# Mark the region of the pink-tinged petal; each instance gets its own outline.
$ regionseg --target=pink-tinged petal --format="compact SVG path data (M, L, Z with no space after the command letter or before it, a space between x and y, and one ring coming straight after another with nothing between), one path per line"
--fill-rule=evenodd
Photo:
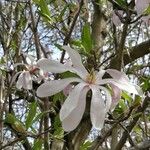
M137 90L134 85L133 85L129 83L125 83L116 81L114 82L110 82L122 90L124 90L130 93L136 94L139 95L138 91Z
M121 72L115 69L107 69L106 71L112 78L117 80L121 82L129 82L129 80L127 76L124 72Z
M25 89L32 89L32 78L29 71L24 71L19 75L18 80L16 86L18 89L24 88Z
M75 87L71 92L65 101L61 108L60 113L60 120L62 121L69 116L69 114L78 106L78 102L79 104L81 100L82 102L83 98L82 100L80 96L82 92L84 87L88 84L85 83L83 82L81 83L80 83L77 85Z
M67 117L63 120L62 121L62 126L65 131L71 131L75 129L79 124L81 120L85 110L86 103L86 99L87 91L90 90L86 87L84 88L80 91L77 91L80 93L78 101L76 98L78 96L74 95L73 94L74 98L69 100L73 102L72 103L71 108L72 108L72 105L76 105L76 107L71 110L73 111L69 112L71 111L67 112L70 114L67 115L66 113ZM69 110L70 110L70 103L67 108L66 106L66 109ZM74 104L75 102L73 101L76 101L76 104ZM61 112L60 115L62 115Z
M36 90L37 96L42 97L52 96L53 95L63 90L66 86L72 82L78 82L83 81L77 78L66 78L68 79L55 80L47 81L38 87L37 92Z
M66 66L54 60L50 60L45 58L41 58L43 59L38 60L37 64L39 68L46 72L59 73L66 72L64 71L68 71L72 68L68 66Z
M122 91L116 86L114 84L110 84L110 85L112 89L112 102L111 109L115 108L115 107L118 103L121 98Z
M102 129L104 123L106 112L106 110L104 100L101 95L99 87L93 86L92 87L91 89L92 91L91 107L90 114L92 124L94 128L98 129Z
M18 76L22 71L20 71L16 73L12 78L10 82L10 88L16 80Z
M32 89L32 78L29 71L25 71L24 76L24 83L23 88L26 89Z
M63 93L65 96L68 96L69 94L73 89L73 85L72 84L68 84L70 85L66 85L68 86L64 88Z
M102 80L102 78L106 71L105 70L101 70L97 73L96 74L96 83Z
M148 9L149 3L150 5L150 0L141 0L143 1L139 0L136 0L135 3L135 7L138 14L142 14L147 7Z
M66 50L70 57L72 62L73 68L75 68L76 72L80 77L84 79L88 73L84 66L83 66L82 62L81 57L78 52L71 48L72 47L66 46L61 47L65 50Z
M101 85L106 84L113 84L119 88L119 89L127 91L127 92L139 95L139 94L135 86L130 83L126 81L127 82L124 81L123 83L122 79L120 82L120 80L112 79L104 79L98 82L100 83L97 84Z
M112 102L112 98L110 93L108 89L102 86L99 86L99 89L103 90L105 92L106 98L105 102L106 112L108 112L111 106Z

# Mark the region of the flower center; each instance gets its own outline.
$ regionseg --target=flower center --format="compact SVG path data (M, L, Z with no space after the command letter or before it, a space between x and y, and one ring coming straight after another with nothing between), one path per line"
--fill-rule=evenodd
M87 83L90 84L94 84L96 80L95 74L96 73L92 72L91 73L87 75L86 80Z

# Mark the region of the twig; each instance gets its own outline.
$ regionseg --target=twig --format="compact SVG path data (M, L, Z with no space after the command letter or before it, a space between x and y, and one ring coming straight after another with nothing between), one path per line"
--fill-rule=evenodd
M141 116L142 114L139 115L134 117L133 120L132 119L127 127L126 126L127 131L124 131L122 136L120 140L119 141L119 142L116 146L115 150L119 150L122 149L122 148L124 145L128 137L128 133L130 133L134 127ZM136 114L142 112L147 108L150 101L150 98L148 97L146 97L143 102L142 106L139 106L135 113Z
M80 13L82 7L84 3L83 0L81 0L80 5L79 3L79 8L75 16L73 21L72 22L69 32L66 36L64 40L64 41L63 45L67 45L68 44L71 37L71 35L75 26L77 19ZM65 51L63 50L60 61L62 64L65 56Z
M38 34L35 21L32 8L31 0L29 2L30 13L31 15L32 26L31 30L32 29L34 37L36 50L37 58L38 59L42 58L41 57L40 52L40 46Z

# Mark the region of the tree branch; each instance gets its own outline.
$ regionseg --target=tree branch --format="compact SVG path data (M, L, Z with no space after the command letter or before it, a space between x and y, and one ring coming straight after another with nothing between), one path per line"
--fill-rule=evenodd
M82 0L81 1L79 5L79 8L75 16L73 21L72 22L70 29L64 40L64 41L63 45L67 45L68 44L71 37L71 35L75 26L77 20L80 13L82 7L84 3L84 1ZM61 57L60 62L63 63L63 60L65 56L65 51L63 50Z
M140 43L140 44L133 47L130 53L130 57L128 54L124 54L124 58L123 56L124 61L124 65L126 65L141 57L143 57L145 55L150 53L150 39L142 43Z
M132 119L134 120L131 120L129 124L126 128L127 130L124 131L122 136L120 140L119 141L119 142L116 146L115 150L121 150L125 143L128 137L128 133L130 133L136 124L140 117L141 117L142 113L140 115L139 113L141 112L145 112L143 111L147 108L150 101L150 98L148 97L146 97L143 102L142 106L139 106L135 113L136 114L138 113L139 115L137 115Z

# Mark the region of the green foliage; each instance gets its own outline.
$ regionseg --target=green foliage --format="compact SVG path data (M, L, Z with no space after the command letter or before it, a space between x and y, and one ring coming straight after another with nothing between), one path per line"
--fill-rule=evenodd
M61 10L60 14L56 16L55 15L55 19L54 17L55 21L60 22L63 20L63 17L68 7L68 5L65 5L63 9L64 10Z
M64 136L64 131L61 126L61 122L59 118L59 116L58 114L55 118L54 123L54 130L55 130L53 135L54 135L55 138L62 139Z
M133 107L137 107L137 106L141 105L142 99L140 96L136 95L132 104Z
M36 139L34 142L34 146L33 144L32 150L42 150L42 148L43 140L41 139Z
M115 1L119 6L123 8L127 8L127 5L126 0L115 0Z
M32 124L33 124L43 117L48 113L49 113L49 111L46 111L42 112L36 115L32 122Z
M89 53L91 52L92 48L93 44L92 46L92 41L90 28L90 24L88 23L86 23L83 27L82 31L81 40L82 44L85 49L86 53L90 54Z
M44 21L48 23L51 23L52 19L51 20L51 15L50 11L46 2L46 0L34 0L32 1L40 7L40 8L39 12L41 16L42 16Z
M22 133L26 133L26 129L22 122L17 119L13 114L8 113L6 116L5 120L5 124L6 123L10 124L15 131Z
M35 117L37 108L37 103L35 101L33 102L29 105L29 109L25 123L27 129L32 125L34 117Z
M58 139L62 139L64 136L64 131L62 127L60 127L56 128L56 130L54 132L53 136Z
M145 91L149 91L150 89L150 77L142 77L141 80L141 86L144 92Z
M58 114L55 118L54 123L54 128L55 130L60 127L61 127L61 122L59 118L59 116Z
M80 147L80 150L88 150L91 146L92 143L89 141L84 142Z
M148 6L144 12L143 14L146 15L150 15L150 6Z
M58 92L60 93L55 94L53 98L54 105L55 103L56 105L57 101L63 101L65 97L63 93L62 92Z
M119 102L119 106L120 112L123 112L127 110L127 108L128 108L125 100L121 99Z
M129 105L132 103L132 99L131 95L128 95L126 91L125 93L123 90L122 95L122 97L127 101Z

